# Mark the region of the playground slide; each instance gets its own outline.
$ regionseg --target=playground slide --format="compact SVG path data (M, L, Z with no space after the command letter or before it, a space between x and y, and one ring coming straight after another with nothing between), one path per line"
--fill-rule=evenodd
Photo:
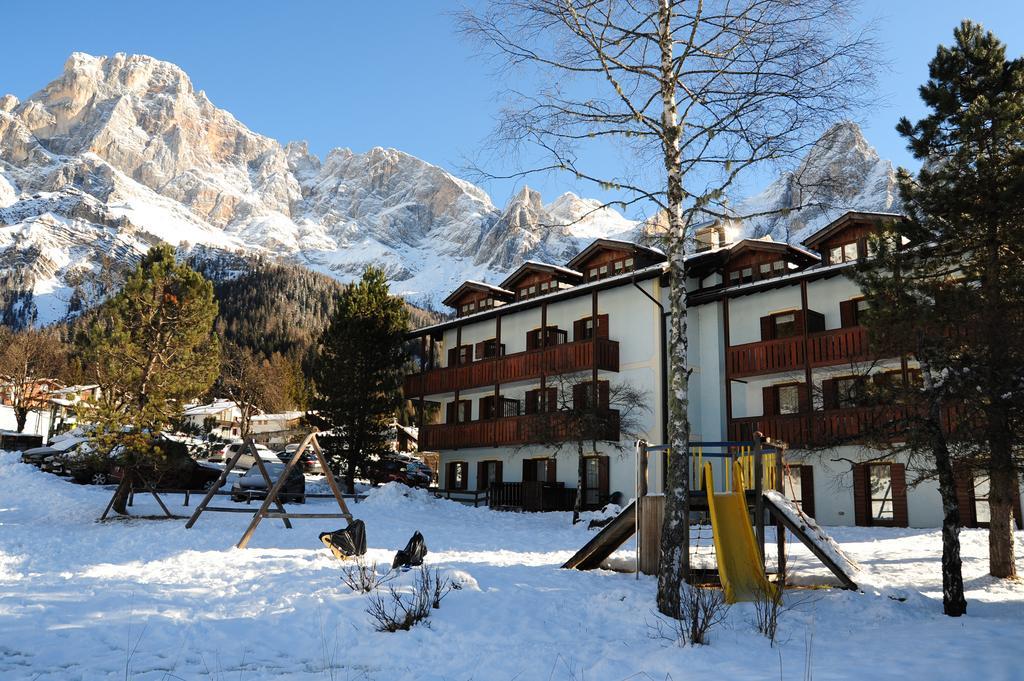
M733 483L741 492L715 493L710 462L704 464L705 485L712 523L716 555L720 579L727 603L754 600L759 593L765 593L774 588L767 580L751 522L742 483L742 470L737 461L733 473Z
M571 569L588 570L596 568L635 533L636 511L635 502L631 501L618 515L562 566L563 569Z

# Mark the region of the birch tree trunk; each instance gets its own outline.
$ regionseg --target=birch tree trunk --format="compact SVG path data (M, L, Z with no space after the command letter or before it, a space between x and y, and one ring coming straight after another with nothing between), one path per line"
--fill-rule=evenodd
M661 83L664 162L668 180L667 195L669 229L668 254L670 269L670 308L671 314L669 348L670 366L668 405L668 434L670 451L665 479L664 500L665 508L661 539L657 602L659 611L667 616L678 617L680 612L680 589L683 581L689 578L689 466L688 449L690 430L688 417L687 322L687 303L685 257L684 193L680 149L681 125L678 116L673 68L672 5L671 0L659 0L659 45L661 52Z

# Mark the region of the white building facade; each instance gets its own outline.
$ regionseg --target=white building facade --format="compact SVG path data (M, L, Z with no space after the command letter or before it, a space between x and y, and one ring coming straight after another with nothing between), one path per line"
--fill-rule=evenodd
M584 502L599 508L619 491L628 500L635 490L634 437L657 443L666 442L667 326L667 263L658 251L627 242L599 239L564 266L527 262L497 287L468 281L444 301L458 312L456 319L413 332L421 344L420 371L406 378L405 392L419 412L421 451L439 451L441 488L491 491L492 505L507 491L516 506L535 509L564 507L578 485L576 447L530 444L538 440L530 424L544 418L547 409L572 409L573 401L596 395L600 408L613 412L622 405L601 402L625 384L643 393L644 409L635 413L633 432L616 431L585 454ZM870 414L844 390L853 375L863 373L907 381L914 374L914 361L903 358L876 360L867 356L867 333L856 317L864 305L860 290L849 275L857 260L869 256L868 235L899 215L848 213L806 240L803 248L758 239L720 245L724 232L713 228L701 235L711 246L690 256L688 326L692 442L750 441L755 431L788 444L786 491L823 525L939 526L942 508L934 481L907 485L918 477L901 459L852 443ZM961 481L961 511L967 526L987 521L986 478L972 475ZM532 506L517 496L521 482L543 482L550 498ZM652 478L660 479L662 462L653 462Z

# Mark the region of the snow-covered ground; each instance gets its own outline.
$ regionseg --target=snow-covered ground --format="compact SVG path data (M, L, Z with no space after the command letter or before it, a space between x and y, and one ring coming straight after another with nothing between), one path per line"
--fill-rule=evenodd
M706 647L684 648L659 634L659 618L654 611L655 579L605 571L584 573L557 569L590 535L583 526L571 527L567 514L514 514L475 509L390 485L351 508L367 524L370 558L386 564L418 528L430 547L428 562L459 578L465 587L450 594L425 625L400 633L375 633L365 612L368 597L351 593L340 581L340 565L318 541L318 532L340 526L334 520L297 520L291 531L272 520L262 522L247 550L232 549L250 518L243 514L205 514L191 531L180 520L95 522L111 493L108 489L78 486L18 462L16 454L0 454L0 680L189 679L347 679L615 681L629 679L927 679L1021 679L1017 645L1024 633L1024 586L986 578L987 543L984 531L967 530L962 540L970 615L956 620L941 616L937 531L833 528L837 540L862 566L862 593L833 590L790 590L785 598L793 608L782 616L780 642L775 649L753 629L751 605L735 605ZM792 546L793 570L804 582L826 574L800 546ZM156 512L155 503L137 496L135 512ZM315 500L301 510L327 509L327 500ZM1018 556L1024 554L1024 535L1018 535ZM806 650L810 651L810 676L805 676Z

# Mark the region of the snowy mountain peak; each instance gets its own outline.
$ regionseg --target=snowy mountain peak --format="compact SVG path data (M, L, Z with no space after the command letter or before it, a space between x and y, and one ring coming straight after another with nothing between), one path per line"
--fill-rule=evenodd
M884 212L898 210L899 202L895 174L891 162L882 159L868 142L857 124L848 121L835 124L817 140L796 169L781 176L763 191L736 205L736 215L741 216L770 211L776 213L746 221L744 228L747 234L756 237L770 235L776 240L798 243L810 234L849 210L874 211Z

